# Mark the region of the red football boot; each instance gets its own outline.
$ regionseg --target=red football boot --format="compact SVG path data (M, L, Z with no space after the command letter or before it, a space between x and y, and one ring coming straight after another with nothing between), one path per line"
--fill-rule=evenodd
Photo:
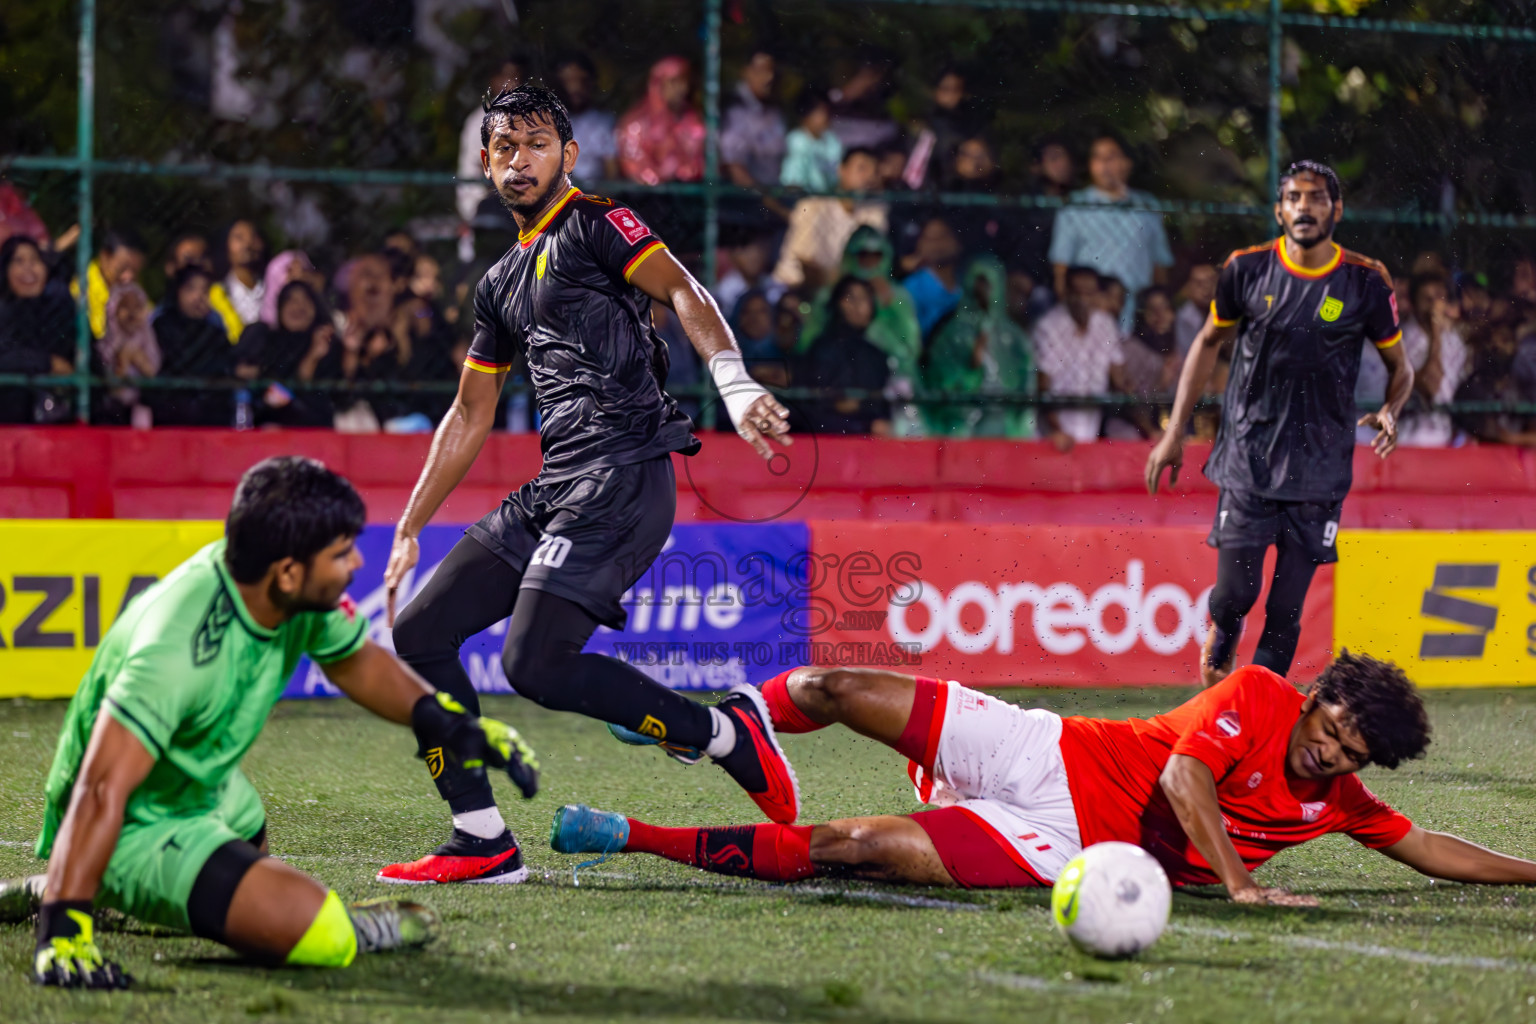
M509 829L495 839L482 839L456 829L450 840L432 853L414 862L391 864L379 871L376 877L381 882L400 884L476 883L483 884L516 884L527 879L528 871L522 860L519 844Z
M735 686L717 708L732 719L736 732L736 745L730 753L715 760L749 795L770 821L785 825L792 824L799 816L800 800L796 776L777 740L766 704L757 687Z

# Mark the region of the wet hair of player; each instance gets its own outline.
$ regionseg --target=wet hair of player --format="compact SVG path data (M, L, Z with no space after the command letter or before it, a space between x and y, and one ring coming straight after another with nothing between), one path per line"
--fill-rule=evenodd
M1276 202L1282 201L1285 186L1288 181L1304 173L1309 173L1323 179L1331 202L1336 203L1341 201L1342 194L1340 182L1336 173L1331 167L1319 161L1307 160L1300 160L1292 163L1282 172L1278 180Z
M357 536L364 528L365 504L348 480L313 459L299 456L279 456L262 460L246 471L236 489L225 525L225 563L235 581L248 584L260 581L273 563L290 557L308 566L317 554L340 538Z
M1431 730L1426 711L1414 685L1397 665L1362 654L1351 654L1346 648L1315 680L1309 694L1319 702L1346 708L1367 746L1371 762L1389 769L1395 769L1401 761L1421 757L1427 747Z
M482 148L488 149L491 132L497 119L505 116L511 124L521 119L525 124L548 123L556 129L562 147L574 138L568 111L554 91L539 85L526 83L510 90L502 90L493 97L488 92L482 102L484 113L481 128Z

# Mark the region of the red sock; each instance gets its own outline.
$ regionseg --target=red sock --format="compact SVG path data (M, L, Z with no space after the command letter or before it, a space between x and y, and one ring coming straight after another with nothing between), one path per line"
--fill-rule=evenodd
M705 828L667 828L650 825L631 818L629 839L624 851L649 853L716 873L780 882L793 881L809 877L817 872L808 855L812 826L787 826L768 823L758 825Z
M787 689L788 676L796 669L790 669L762 683L760 690L769 709L773 727L778 732L789 734L806 733L825 728L824 724L816 722L808 717L794 703Z

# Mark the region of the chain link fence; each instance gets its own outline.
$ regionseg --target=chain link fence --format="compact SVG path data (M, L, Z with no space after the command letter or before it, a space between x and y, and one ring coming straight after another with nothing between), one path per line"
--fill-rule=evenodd
M1104 407L1104 433L1154 431L1170 399L1166 362L1178 353L1153 347L1128 383L1099 356L1067 365L1041 348L1041 322L1060 288L1051 245L1064 211L1080 208L1088 143L1114 129L1133 165L1137 215L1166 232L1168 300L1175 318L1198 287L1199 267L1274 234L1269 202L1281 164L1303 154L1333 160L1346 182L1348 204L1340 243L1383 259L1398 277L1441 267L1462 288L1509 295L1532 228L1536 32L1521 5L1323 1L1295 11L1276 1L1189 7L1023 0L836 0L830 3L708 0L690 13L662 3L586 0L567 12L534 0L421 0L383 4L189 0L79 0L79 4L4 13L7 56L39 70L9 86L16 122L0 130L0 171L63 241L77 293L88 299L106 227L140 248L134 274L151 305L176 306L178 245L200 234L218 286L228 280L222 226L245 220L265 237L265 257L302 251L321 329L339 309L327 358L274 368L227 358L220 373L165 357L153 372L106 364L84 300L57 373L0 372L0 402L24 419L128 422L142 405L154 421L335 423L366 403L377 421L417 430L447 406L469 329L468 294L507 243L509 221L473 194L484 182L454 172L478 94L495 79L538 77L569 91L568 69L590 68L591 109L621 116L655 94L657 58L682 54L701 150L687 179L642 185L599 158L579 184L632 205L716 293L770 385L847 429L1033 436L1051 409ZM851 193L835 159L798 188L743 166L731 127L758 53L777 58L774 107L804 143L833 134L870 146L869 166ZM866 290L875 312L864 336L887 358L860 376L809 371L810 355ZM379 287L393 294L385 331L394 369L372 371L368 337L346 339L349 308ZM675 354L671 389L710 427L717 416L707 379L664 314L658 326ZM1130 280L1125 305L1101 298L1120 335L1136 335L1140 280ZM535 423L525 383L511 379L504 416L514 430ZM1464 409L1536 414L1535 396L1513 391ZM962 80L960 105L941 107L946 68ZM1066 180L1052 179L1053 142L1072 163ZM832 125L817 137L815 96L824 96ZM244 319L226 322L226 341L239 342ZM968 373L954 360L984 350ZM1517 336L1524 306L1507 315Z

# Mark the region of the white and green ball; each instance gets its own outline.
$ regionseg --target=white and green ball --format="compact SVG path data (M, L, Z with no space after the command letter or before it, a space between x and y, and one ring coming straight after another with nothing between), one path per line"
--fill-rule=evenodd
M1055 882L1052 895L1052 915L1059 930L1076 948L1093 956L1111 959L1131 956L1151 946L1162 933L1168 921L1172 890L1163 869L1152 856L1137 846L1119 841L1094 844L1067 864Z

